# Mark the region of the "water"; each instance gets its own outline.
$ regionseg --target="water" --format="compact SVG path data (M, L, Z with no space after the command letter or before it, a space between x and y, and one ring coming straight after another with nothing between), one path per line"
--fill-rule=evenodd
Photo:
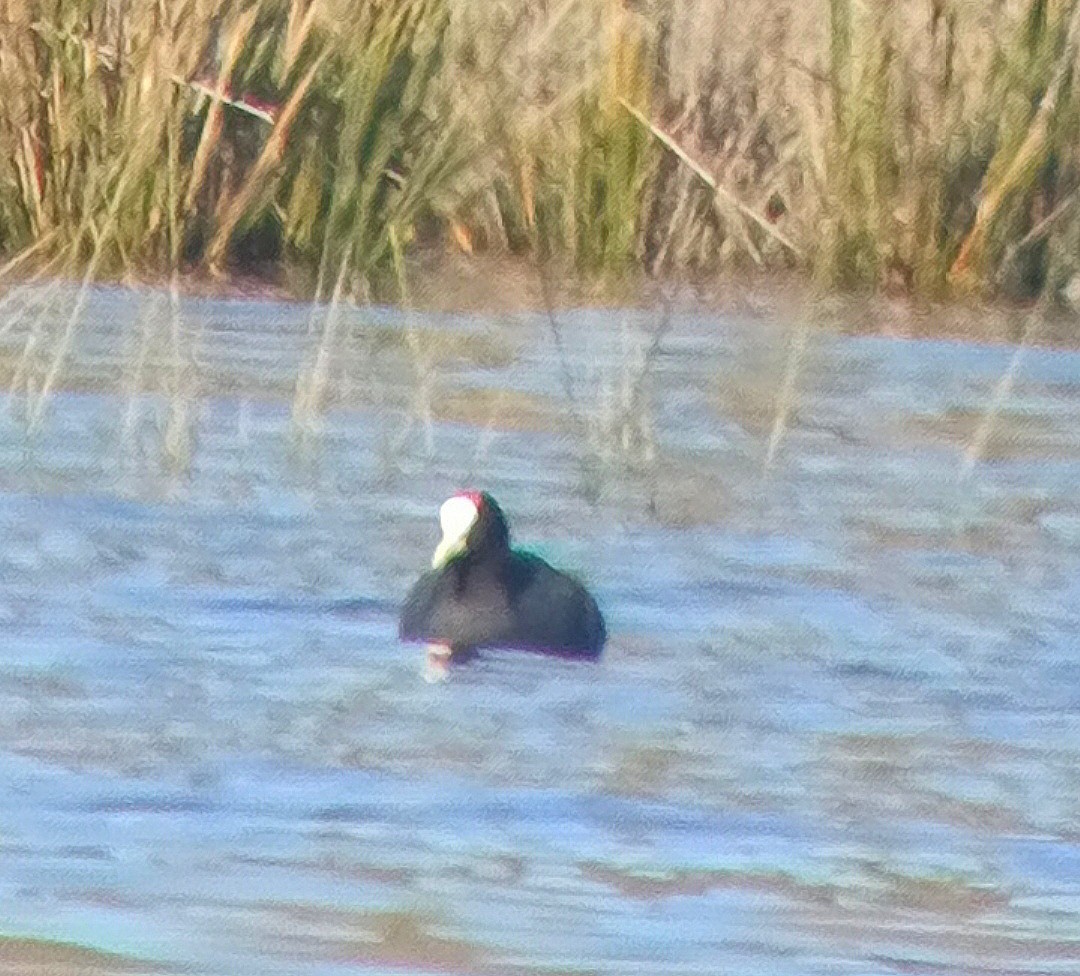
M362 317L331 371L335 398L319 442L301 451L289 438L288 387L308 347L303 306L197 300L184 303L185 344L203 388L189 403L194 446L185 472L160 456L169 407L151 367L170 363L166 325L149 330L147 392L132 401L118 393L137 356L138 321L161 321L157 297L94 292L67 377L43 431L29 439L13 409L0 418L0 921L8 934L74 941L199 974L394 972L665 974L1066 974L1080 970L1080 354L1028 351L979 463L965 480L962 459L1013 353L1001 347L811 335L799 365L791 414L771 468L764 463L793 333L775 324L686 316L676 319L640 393L655 434L655 458L610 449L603 465L588 463L589 443L609 448L618 404L653 324L647 316L584 311L561 317L562 362L544 318ZM419 651L395 641L395 606L436 543L436 505L461 483L489 488L509 512L517 537L588 579L608 617L611 645L599 666L494 653L436 685L424 682ZM429 457L423 423L410 423L421 387L400 330L412 326L437 360ZM567 371L581 424L566 415ZM16 350L26 324L15 323L2 342ZM625 460L645 471L612 473Z

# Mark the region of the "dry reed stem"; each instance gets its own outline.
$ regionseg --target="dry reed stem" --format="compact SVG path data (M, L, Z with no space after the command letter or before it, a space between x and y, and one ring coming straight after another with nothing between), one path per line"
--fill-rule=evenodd
M310 369L299 375L292 414L294 430L303 435L312 433L315 429L317 419L321 414L330 369L330 354L336 335L341 306L349 270L349 256L347 252L342 255L319 343Z
M803 255L802 250L770 223L739 200L737 196L720 184L701 163L696 160L670 136L652 122L635 107L622 98L618 101L630 114L710 188L715 196L720 198L786 248L795 257L801 261Z
M213 155L222 133L225 93L229 87L232 74L250 32L256 22L258 7L252 7L239 15L224 51L216 83L191 166L191 170L184 205L186 211L191 209L201 189Z
M1077 56L1077 34L1080 29L1080 4L1074 4L1063 52L1059 57L1049 84L1022 142L1000 176L984 188L973 224L962 244L958 254L949 271L951 282L968 291L977 284L976 275L990 227L1010 195L1034 182L1039 167L1044 160L1051 135L1052 124L1067 83L1071 80Z
M771 430L763 466L763 476L768 476L785 434L795 400L798 375L801 371L803 356L808 343L809 333L809 324L805 320L797 326L790 345L782 383L777 400L777 408Z
M301 104L329 52L324 50L307 70L278 114L262 151L239 192L231 198L223 197L216 215L216 231L207 250L207 265L211 272L218 275L223 273L222 266L227 246L234 230L251 208L255 200L268 192L267 182L278 165Z
M996 422L1011 393L1025 353L1035 336L1040 324L1040 317L1034 313L1028 315L1022 335L1010 358L1008 366L999 379L991 398L970 443L964 452L958 474L958 479L961 483L969 478L975 466L982 458Z

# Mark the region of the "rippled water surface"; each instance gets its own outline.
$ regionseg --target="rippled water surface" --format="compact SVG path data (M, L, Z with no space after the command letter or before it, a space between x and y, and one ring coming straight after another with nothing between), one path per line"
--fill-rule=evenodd
M640 374L656 321L645 313L579 312L561 316L557 340L545 318L349 316L326 368L330 408L317 436L290 437L291 384L310 349L306 307L242 301L185 301L178 361L161 298L95 292L43 429L28 436L18 398L0 416L0 932L81 943L201 974L388 972L676 974L1076 974L1080 958L1080 354L1029 350L1010 372L1011 349L970 344L846 338L756 321L677 316ZM460 484L487 486L509 512L518 539L588 579L607 615L612 642L598 666L496 652L432 685L416 648L395 641L395 605L436 544L436 505ZM4 310L3 354L14 363L32 326L63 332L68 305L58 299L54 321Z

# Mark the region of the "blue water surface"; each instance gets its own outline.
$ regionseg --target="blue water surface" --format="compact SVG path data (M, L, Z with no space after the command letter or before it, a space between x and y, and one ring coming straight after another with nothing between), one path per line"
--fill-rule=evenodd
M306 306L255 301L184 300L181 345L172 344L164 297L107 288L91 294L68 374L38 429L27 430L24 397L9 396L0 433L0 932L83 943L195 974L394 972L685 974L1077 973L1080 961L1080 354L1026 350L987 430L979 431L1014 354L1004 346L853 338L701 314L678 316L652 359L650 313L572 312L561 315L562 358L545 317L408 316L388 310L350 313L328 380L328 413L301 438L289 396L313 349ZM483 485L500 499L520 540L586 578L606 611L612 641L597 666L494 652L437 684L426 681L419 649L396 642L396 605L435 545L437 504L459 485ZM481 389L486 412L471 420L445 410L446 396ZM9 301L5 349L18 350L33 322ZM515 421L523 402L556 417L548 425ZM165 446L171 422L189 436L175 457ZM47 296L58 310L44 328L64 328L64 294ZM477 362L475 342L500 352Z

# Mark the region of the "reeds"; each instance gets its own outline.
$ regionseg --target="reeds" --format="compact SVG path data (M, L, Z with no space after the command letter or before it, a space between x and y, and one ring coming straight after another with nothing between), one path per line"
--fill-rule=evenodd
M117 0L7 0L0 16L0 275L169 276L184 270L289 272L320 298L399 293L398 258L420 243L540 254L587 278L613 282L648 275L702 275L749 266L803 269L828 286L900 289L929 296L976 291L1051 298L1077 274L1080 121L1076 70L1080 34L1078 0L898 0L889 4L846 0L567 0L542 4L522 0L273 0L122 3Z
M231 263L278 262L284 255L313 272L348 250L351 282L362 291L379 270L389 269L388 230L392 225L407 237L419 208L429 204L454 165L453 124L439 124L430 111L429 90L441 64L448 16L447 0L392 0L354 5L341 0L256 0L248 5L202 0L127 5L108 0L10 0L0 18L0 81L6 94L0 113L0 248L11 257L37 249L37 266L88 275L168 275L184 265L223 274Z

